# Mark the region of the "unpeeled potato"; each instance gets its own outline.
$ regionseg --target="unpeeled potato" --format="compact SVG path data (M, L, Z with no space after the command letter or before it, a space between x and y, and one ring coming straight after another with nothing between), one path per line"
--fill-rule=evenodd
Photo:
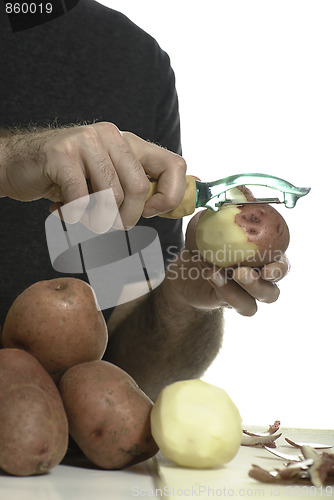
M241 443L242 436L241 419L238 409L224 390L198 379L175 382L161 390L151 413L151 431L154 439L165 456L180 466L196 468L212 468L229 462L237 453Z
M153 403L130 376L120 368L106 361L98 360L79 364L69 369L60 380L59 388L64 404L69 423L70 434L86 457L100 468L109 469L120 469L144 460L154 455L159 450L152 437L150 429L150 414Z
M102 313L98 307L93 289L89 284L80 279L69 277L63 277L54 279L36 282L24 290L15 300L8 311L2 330L2 341L3 347L15 347L23 349L32 354L52 377L54 381L58 382L63 373L70 367L85 361L101 359L107 346L108 336L107 327Z
M51 378L36 359L28 353L20 349L12 349L2 348L0 352L0 468L12 475L25 476L45 473L61 462L66 452L68 441L68 424L61 398L56 386Z

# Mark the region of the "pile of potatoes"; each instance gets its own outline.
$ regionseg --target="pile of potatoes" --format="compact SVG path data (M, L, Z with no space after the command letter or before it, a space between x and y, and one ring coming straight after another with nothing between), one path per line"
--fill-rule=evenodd
M229 462L238 451L242 435L240 415L235 405L223 390L199 380L176 382L164 388L154 404L125 371L102 359L108 340L107 328L102 313L98 310L94 292L86 282L73 278L60 278L35 283L18 296L9 310L1 333L0 368L0 469L12 475L21 476L44 474L62 461L73 441L93 464L103 469L121 469L154 456L160 448L164 455L180 466L206 468Z
M9 310L2 329L0 356L0 469L12 475L25 476L45 473L62 461L68 449L70 435L89 460L103 469L120 469L153 456L159 450L150 432L150 415L153 403L128 374L118 367L101 359L107 346L108 334L104 317L97 307L94 292L88 284L76 278L61 278L52 280L37 282L22 292L16 299Z

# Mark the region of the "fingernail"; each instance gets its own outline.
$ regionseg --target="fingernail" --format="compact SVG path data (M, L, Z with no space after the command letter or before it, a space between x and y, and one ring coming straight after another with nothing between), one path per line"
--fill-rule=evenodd
M225 277L220 274L220 272L217 272L210 277L210 281L212 281L218 288L223 287L226 283L226 281Z
M274 281L280 279L282 276L282 271L279 269L272 269L267 275L266 273L265 279L269 281Z
M151 218L156 216L160 214L161 212L153 208L149 208L145 210L145 214L143 214L143 217L146 218Z
M247 285L251 284L254 278L252 275L252 274L249 269L239 269L234 277L235 281L236 281L242 284Z

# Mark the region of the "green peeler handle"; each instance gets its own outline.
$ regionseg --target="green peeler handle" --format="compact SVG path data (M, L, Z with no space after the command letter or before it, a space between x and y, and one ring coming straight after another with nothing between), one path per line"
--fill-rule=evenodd
M169 212L160 215L161 217L170 218L180 218L192 214L198 207L209 208L215 211L219 210L219 207L225 203L231 203L231 200L227 201L226 194L228 191L239 186L252 185L263 186L280 191L284 194L284 203L287 208L293 208L300 197L304 196L309 193L310 188L297 187L282 179L274 176L260 173L248 173L229 176L212 182L201 182L194 177L189 175L186 176L186 188L184 198L177 208ZM146 199L148 199L157 192L157 181L150 179L150 189ZM257 201L265 202L268 200L260 200Z

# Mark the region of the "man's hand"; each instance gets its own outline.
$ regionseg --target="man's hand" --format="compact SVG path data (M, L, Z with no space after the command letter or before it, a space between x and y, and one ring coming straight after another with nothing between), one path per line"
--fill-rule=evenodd
M109 229L115 221L115 217L119 216L123 227L128 228L133 227L141 216L148 217L169 211L177 207L183 197L186 184L186 164L182 157L156 145L143 140L129 132L120 132L113 123L102 122L91 125L56 129L48 129L37 132L24 132L0 137L0 196L6 196L22 201L29 201L41 198L47 198L54 202L53 209L72 202L70 211L65 212L72 223L82 219L89 201L89 192L99 193L89 218L88 225L97 227L98 232ZM146 198L149 188L148 175L158 180L158 192L146 202ZM113 210L116 204L118 214Z
M195 228L201 213L199 211L189 222L186 233L185 247L170 265L164 283L165 297L176 304L204 310L211 310L223 307L233 307L240 315L251 316L257 311L257 302L271 303L277 300L279 293L277 282L289 272L289 262L285 255L281 255L281 260L265 265L260 272L250 267L240 267L225 269L221 269L204 260L197 248L195 238Z
M276 283L286 275L289 269L288 259L284 255L280 261L268 264L262 268L260 273L249 267L238 267L233 270L226 271L211 265L200 258L198 252L192 252L184 248L170 266L164 282L165 295L180 306L188 306L198 309L211 310L223 307L233 308L240 314L246 316L253 316L257 310L257 302L271 303L277 300L279 293L279 289Z
M104 359L116 364L129 373L146 393L154 400L164 386L178 380L193 378L200 378L210 365L221 348L223 333L223 307L233 307L240 315L251 316L256 312L258 301L267 302L274 302L279 294L276 282L288 272L288 261L284 256L281 262L272 263L262 268L260 275L250 268L242 267L235 270L232 275L225 276L224 271L216 269L199 258L199 254L185 248L176 257L169 267L165 278L161 285L139 300L118 306L111 315L109 323L110 337Z

